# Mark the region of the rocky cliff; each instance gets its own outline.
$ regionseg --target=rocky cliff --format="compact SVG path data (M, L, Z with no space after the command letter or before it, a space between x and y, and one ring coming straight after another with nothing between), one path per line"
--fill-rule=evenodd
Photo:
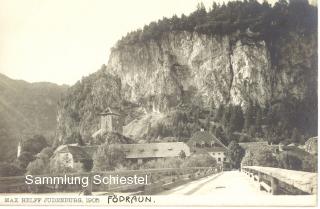
M160 40L131 45L127 45L112 50L106 71L121 78L123 99L133 102L137 102L142 99L151 98L155 110L160 111L176 105L180 102L188 100L193 100L207 106L211 102L216 105L230 103L244 105L250 100L258 102L262 107L270 102L283 99L285 97L290 96L300 99L305 97L309 84L315 84L317 47L316 35L310 35L306 37L301 37L293 34L285 40L279 40L277 48L277 65L272 65L268 46L264 40L257 41L248 37L236 39L232 36L217 36L186 32L169 32L161 36Z
M190 103L205 107L211 105L217 106L221 104L239 104L245 109L249 101L258 103L262 107L288 99L304 100L316 96L317 76L317 39L316 34L304 34L290 33L284 38L279 38L271 44L262 39L258 39L250 33L223 35L208 35L195 32L177 31L171 31L161 34L160 38L137 43L116 45L112 50L107 66L79 82L69 91L67 96L61 101L58 116L58 120L60 139L79 129L82 134L90 136L98 127L99 121L97 114L109 105L117 105L130 104L126 115L134 114L132 110L142 110L146 112L157 112L164 113L182 103Z

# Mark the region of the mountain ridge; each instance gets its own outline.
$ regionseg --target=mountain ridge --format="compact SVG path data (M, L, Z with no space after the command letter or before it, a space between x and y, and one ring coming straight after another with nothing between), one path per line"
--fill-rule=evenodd
M60 97L66 90L68 86L59 86L59 85L47 82L40 82L30 83L23 80L18 80L12 79L5 75L0 73L0 115L1 119L0 130L0 139L2 146L1 151L2 155L0 161L9 160L13 160L17 145L19 141L36 134L43 134L47 139L49 141L53 140L54 135L56 128L56 123L57 103Z

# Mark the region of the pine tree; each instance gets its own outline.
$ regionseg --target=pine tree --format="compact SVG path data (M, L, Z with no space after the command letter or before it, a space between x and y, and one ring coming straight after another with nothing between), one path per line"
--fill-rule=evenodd
M262 112L261 108L258 108L258 109L255 120L256 131L260 133L262 132L261 125L262 127Z
M241 131L243 127L244 120L243 113L242 109L240 105L235 105L237 106L234 106L231 113L230 122L230 132L232 133L236 131Z
M222 118L224 114L224 107L221 103L219 106L219 107L216 112L215 117L215 121L217 121L217 122L222 120Z
M301 135L298 130L297 128L294 128L292 132L291 141L293 143L299 143L301 140Z
M222 120L222 124L223 123L225 127L228 127L229 125L231 114L233 108L232 105L230 105L226 108L225 108Z
M230 161L231 164L233 168L239 168L240 166L241 161L245 154L245 150L241 147L240 146L236 141L231 141L229 145L228 146L227 156L229 157Z
M249 130L250 126L254 124L254 107L251 101L250 101L246 111L245 114L244 119L245 117L244 122L245 120L244 124L244 128L247 132Z
M210 129L211 124L210 121L210 115L207 115L205 122L205 130L209 131Z

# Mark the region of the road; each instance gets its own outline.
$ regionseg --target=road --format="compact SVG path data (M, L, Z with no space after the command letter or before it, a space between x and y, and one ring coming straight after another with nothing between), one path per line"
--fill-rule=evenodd
M236 171L227 171L200 179L160 193L159 195L170 195L170 199L180 199L179 203L183 204L193 200L199 200L199 203L196 201L192 203L196 205L199 204L211 206L312 206L316 205L317 199L316 195L272 195L264 191L260 191L258 183L254 181L248 176L242 172ZM170 201L168 198L168 204Z
M257 196L258 195L269 195L268 193L263 191L259 191L258 184L248 178L248 176L241 172L237 171L228 171L230 172L225 172L217 174L204 178L189 183L165 192L161 193L161 195L173 194L180 195L203 195L207 194L216 195L237 195L242 194L253 195Z

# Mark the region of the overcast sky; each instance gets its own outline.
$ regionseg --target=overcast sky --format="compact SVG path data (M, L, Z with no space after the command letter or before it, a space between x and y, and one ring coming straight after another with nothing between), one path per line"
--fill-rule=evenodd
M14 79L22 79L30 82L41 81L47 81L62 84L73 84L82 77L94 72L99 69L102 64L107 63L110 48L123 36L128 32L142 27L152 21L160 19L164 16L170 17L174 14L188 14L195 9L197 4L200 0L89 0L0 0L0 72ZM207 6L212 5L212 0L201 0Z

